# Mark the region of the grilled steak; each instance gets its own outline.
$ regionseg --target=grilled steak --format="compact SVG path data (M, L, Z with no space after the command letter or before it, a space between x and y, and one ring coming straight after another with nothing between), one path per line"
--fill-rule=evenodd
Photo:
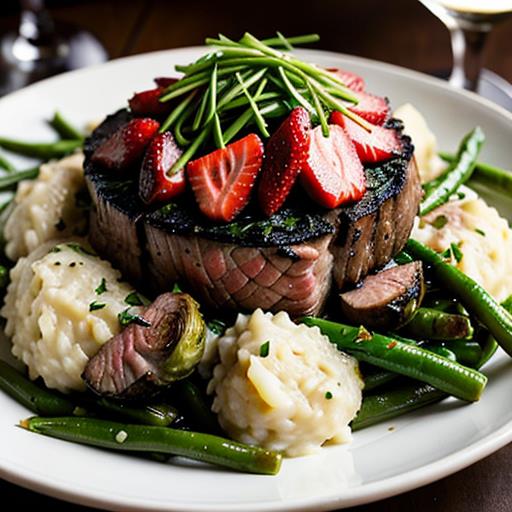
M123 110L109 117L86 142L85 175L96 207L91 215L91 242L98 252L106 256L132 280L142 286L151 284L153 291L168 291L177 280L204 305L213 309L252 310L259 307L272 311L286 309L293 317L318 313L325 302L333 279L339 289L355 284L369 272L383 266L403 247L409 235L422 193L409 139L403 136L404 150L401 156L365 169L368 189L362 200L355 204L327 212L303 197L292 197L278 213L267 219L249 205L242 216L228 224L213 224L198 214L193 197L186 195L156 210L150 210L137 199L137 170L119 177L93 164L90 158L96 147L116 129L130 119L130 114ZM304 201L308 206L308 212L304 212Z
M417 261L405 265L392 267L373 275L369 275L364 279L359 287L340 295L342 313L352 323L361 324L374 329L394 329L404 324L410 319L423 298L424 286L422 267L421 262Z
M205 326L199 313L195 302L185 293L166 293L161 295L137 317L139 323L131 323L120 333L107 342L88 363L83 374L84 380L93 391L100 395L118 398L135 398L153 393L160 388L188 375L200 359L204 349Z

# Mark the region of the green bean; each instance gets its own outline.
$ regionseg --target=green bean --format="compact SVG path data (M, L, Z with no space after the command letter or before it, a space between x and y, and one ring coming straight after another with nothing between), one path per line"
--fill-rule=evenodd
M177 410L170 405L161 403L157 404L138 404L119 403L103 398L90 401L89 404L91 408L95 407L101 410L140 424L163 427L167 427L173 423L178 416Z
M179 105L174 108L166 119L161 126L159 130L160 133L163 133L171 128L173 125L184 112L186 112L189 106L192 102L197 94L197 90L193 90Z
M411 239L407 242L406 250L419 259L431 266L431 271L436 280L449 290L471 314L477 317L486 327L500 345L508 354L512 356L512 315L502 307L477 283L458 269L445 261L439 254L417 241Z
M35 167L30 169L22 171L19 171L0 177L0 190L4 190L12 188L16 186L20 181L33 179L37 177L39 173L39 167Z
M395 262L399 265L404 265L408 263L414 262L413 258L404 251L399 252L401 253L396 254L393 258Z
M512 170L505 169L481 162L476 162L474 171L471 177L471 181L484 185L496 191L507 194L512 194ZM454 155L444 152L440 152L439 154L442 159L450 163L455 159Z
M406 384L399 384L395 389L386 391L369 396L365 396L362 406L357 416L352 423L353 430L361 429L402 415L443 399L448 395L429 385L412 381ZM492 336L488 335L481 348L481 356L473 368L480 369L493 356L497 349L498 345ZM501 304L503 308L512 314L512 295ZM463 354L459 353L459 357Z
M480 127L477 127L465 136L460 145L455 159L441 175L425 185L425 194L420 206L420 215L425 215L447 201L452 194L458 189L460 185L466 182L472 175L478 155L485 139L485 137Z
M411 339L406 344L395 337L389 337L375 333L371 334L363 328L350 326L312 317L306 317L302 321L308 325L317 327L341 350L347 351L357 359L406 376L429 383L437 388L461 399L471 401L478 400L487 382L485 375L447 359L415 345Z
M30 157L39 158L43 160L48 160L54 158L59 158L71 153L82 146L82 140L61 140L52 143L36 142L25 142L3 137L0 137L0 147L1 147L11 152Z
M14 172L17 170L16 169L13 164L2 155L0 153L0 169L2 169L8 172Z
M364 392L367 392L383 386L399 378L399 374L389 371L376 368L375 371L365 374L363 374L364 388Z
M477 368L483 352L481 346L477 341L469 340L451 340L451 341L436 343L437 344L429 343L425 346L431 351L434 347L441 347L450 350L455 355L457 362L472 368Z
M414 338L420 338L432 340L440 340L467 339L472 337L473 333L473 329L469 317L458 314L452 314L425 307L422 307L417 309L412 318L400 331Z
M437 297L432 298L427 295L424 299L422 304L428 308L434 309L438 311L445 312L449 312L454 310L457 304L457 303L454 299L450 299Z
M398 383L394 388L383 393L365 396L360 410L351 425L352 430L356 431L394 418L444 399L447 395L443 391L439 390L428 384L411 381L406 383L402 382Z
M5 362L0 359L0 388L20 404L37 414L48 416L70 415L76 412L76 405L64 397L41 388L37 385L25 377Z
M53 117L49 122L52 127L63 140L77 140L84 141L84 135L76 128L63 117L59 111L56 111Z
M279 471L282 457L279 453L253 446L246 445L208 434L199 433L168 428L125 424L90 418L80 418L70 417L52 418L32 417L20 423L24 428L37 433L73 442L106 448L114 450L172 454L219 465L246 472L273 475Z
M191 419L200 430L208 433L217 434L221 432L219 425L215 416L208 405L200 389L189 379L184 379L175 383L172 388L173 395L177 397L181 406L184 410L184 414Z

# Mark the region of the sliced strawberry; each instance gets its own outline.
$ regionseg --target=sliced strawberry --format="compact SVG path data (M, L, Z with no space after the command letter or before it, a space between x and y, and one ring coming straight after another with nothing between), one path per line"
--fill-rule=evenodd
M175 83L179 80L178 78L170 77L156 77L158 78L154 78L154 81L157 86L162 88L166 88L171 85Z
M355 73L337 68L327 68L327 72L328 71L332 73L340 80L344 83L346 87L356 92L363 92L365 89L365 84L364 79Z
M266 215L270 216L280 208L289 194L306 160L309 146L310 117L307 111L301 107L296 107L271 137L266 145L265 158L262 169L262 175L259 185L258 194L260 206Z
M263 145L259 137L254 134L250 134L244 138L193 161L188 163L186 172L201 211L212 220L228 222L234 219L239 212L245 207L249 200L250 193L261 167L264 152Z
M373 125L370 133L366 130L340 112L335 111L330 115L330 124L336 124L343 127L353 142L359 157L362 163L374 163L386 160L401 152L402 145L395 130L385 128L381 126Z
M166 201L184 192L186 186L186 182L184 169L179 170L170 176L168 176L168 171L180 157L182 155L182 151L175 142L173 135L169 132L165 132L154 137L148 147L142 165L139 180L139 197L147 204Z
M309 153L307 161L300 175L301 181L305 189L312 198L321 205L328 208L334 208L344 203L359 200L363 195L366 189L366 184L364 170L351 140L343 129L336 125L331 125L329 137L324 137L320 125L311 131Z
M131 110L135 115L150 116L157 116L164 115L169 112L170 108L168 103L163 103L159 101L164 90L163 86L137 93L128 101Z
M359 103L355 105L353 104L348 107L348 109L371 123L378 125L381 125L388 119L390 112L389 104L386 98L377 96L363 92L359 92L355 95L359 98Z
M136 118L123 125L112 135L97 148L92 157L92 161L100 165L109 169L116 170L124 169L131 166L141 159L145 149L159 128L160 126L158 122L150 118Z

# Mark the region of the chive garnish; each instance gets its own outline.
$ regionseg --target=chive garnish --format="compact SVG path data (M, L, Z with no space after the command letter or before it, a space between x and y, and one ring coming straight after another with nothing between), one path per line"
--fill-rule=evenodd
M138 292L132 292L126 297L124 301L125 303L130 305L131 306L140 306L144 305L144 303L137 293Z
M486 235L486 233L482 230L478 228L475 228L475 232L485 237Z
M328 401L329 400L333 398L333 396L332 392L328 391L325 393L325 397Z
M266 357L269 355L270 341L267 340L267 341L263 343L260 347L259 354L262 358Z

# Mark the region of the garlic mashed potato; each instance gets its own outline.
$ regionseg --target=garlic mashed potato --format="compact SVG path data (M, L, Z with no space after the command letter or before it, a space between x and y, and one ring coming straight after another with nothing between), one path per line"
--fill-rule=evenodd
M83 154L77 153L60 160L41 165L39 174L36 179L22 181L18 186L14 201L14 208L10 214L5 227L4 234L6 241L5 253L11 260L15 261L19 258L27 255L42 244L50 240L78 235L84 232L87 225L87 218L83 210L78 206L79 192L85 188L83 173Z
M50 242L33 251L30 256L20 259L11 271L11 281L5 299L5 304L0 313L7 320L5 333L12 338L12 353L27 365L31 379L42 377L47 387L64 392L85 390L85 385L81 375L89 359L94 356L101 346L122 330L117 315L128 307L125 299L134 289L127 284L119 281L121 274L107 262L92 254L75 240L61 243Z
M214 394L213 411L217 413L221 425L232 438L243 442L285 452L289 456L299 456L316 452L324 443L345 443L351 439L350 422L355 416L361 405L363 383L359 375L357 362L353 358L338 351L320 331L317 327L295 324L284 311L273 315L259 309L250 315L239 315L235 324L218 341L218 354L220 361L215 367L208 388L209 394Z

